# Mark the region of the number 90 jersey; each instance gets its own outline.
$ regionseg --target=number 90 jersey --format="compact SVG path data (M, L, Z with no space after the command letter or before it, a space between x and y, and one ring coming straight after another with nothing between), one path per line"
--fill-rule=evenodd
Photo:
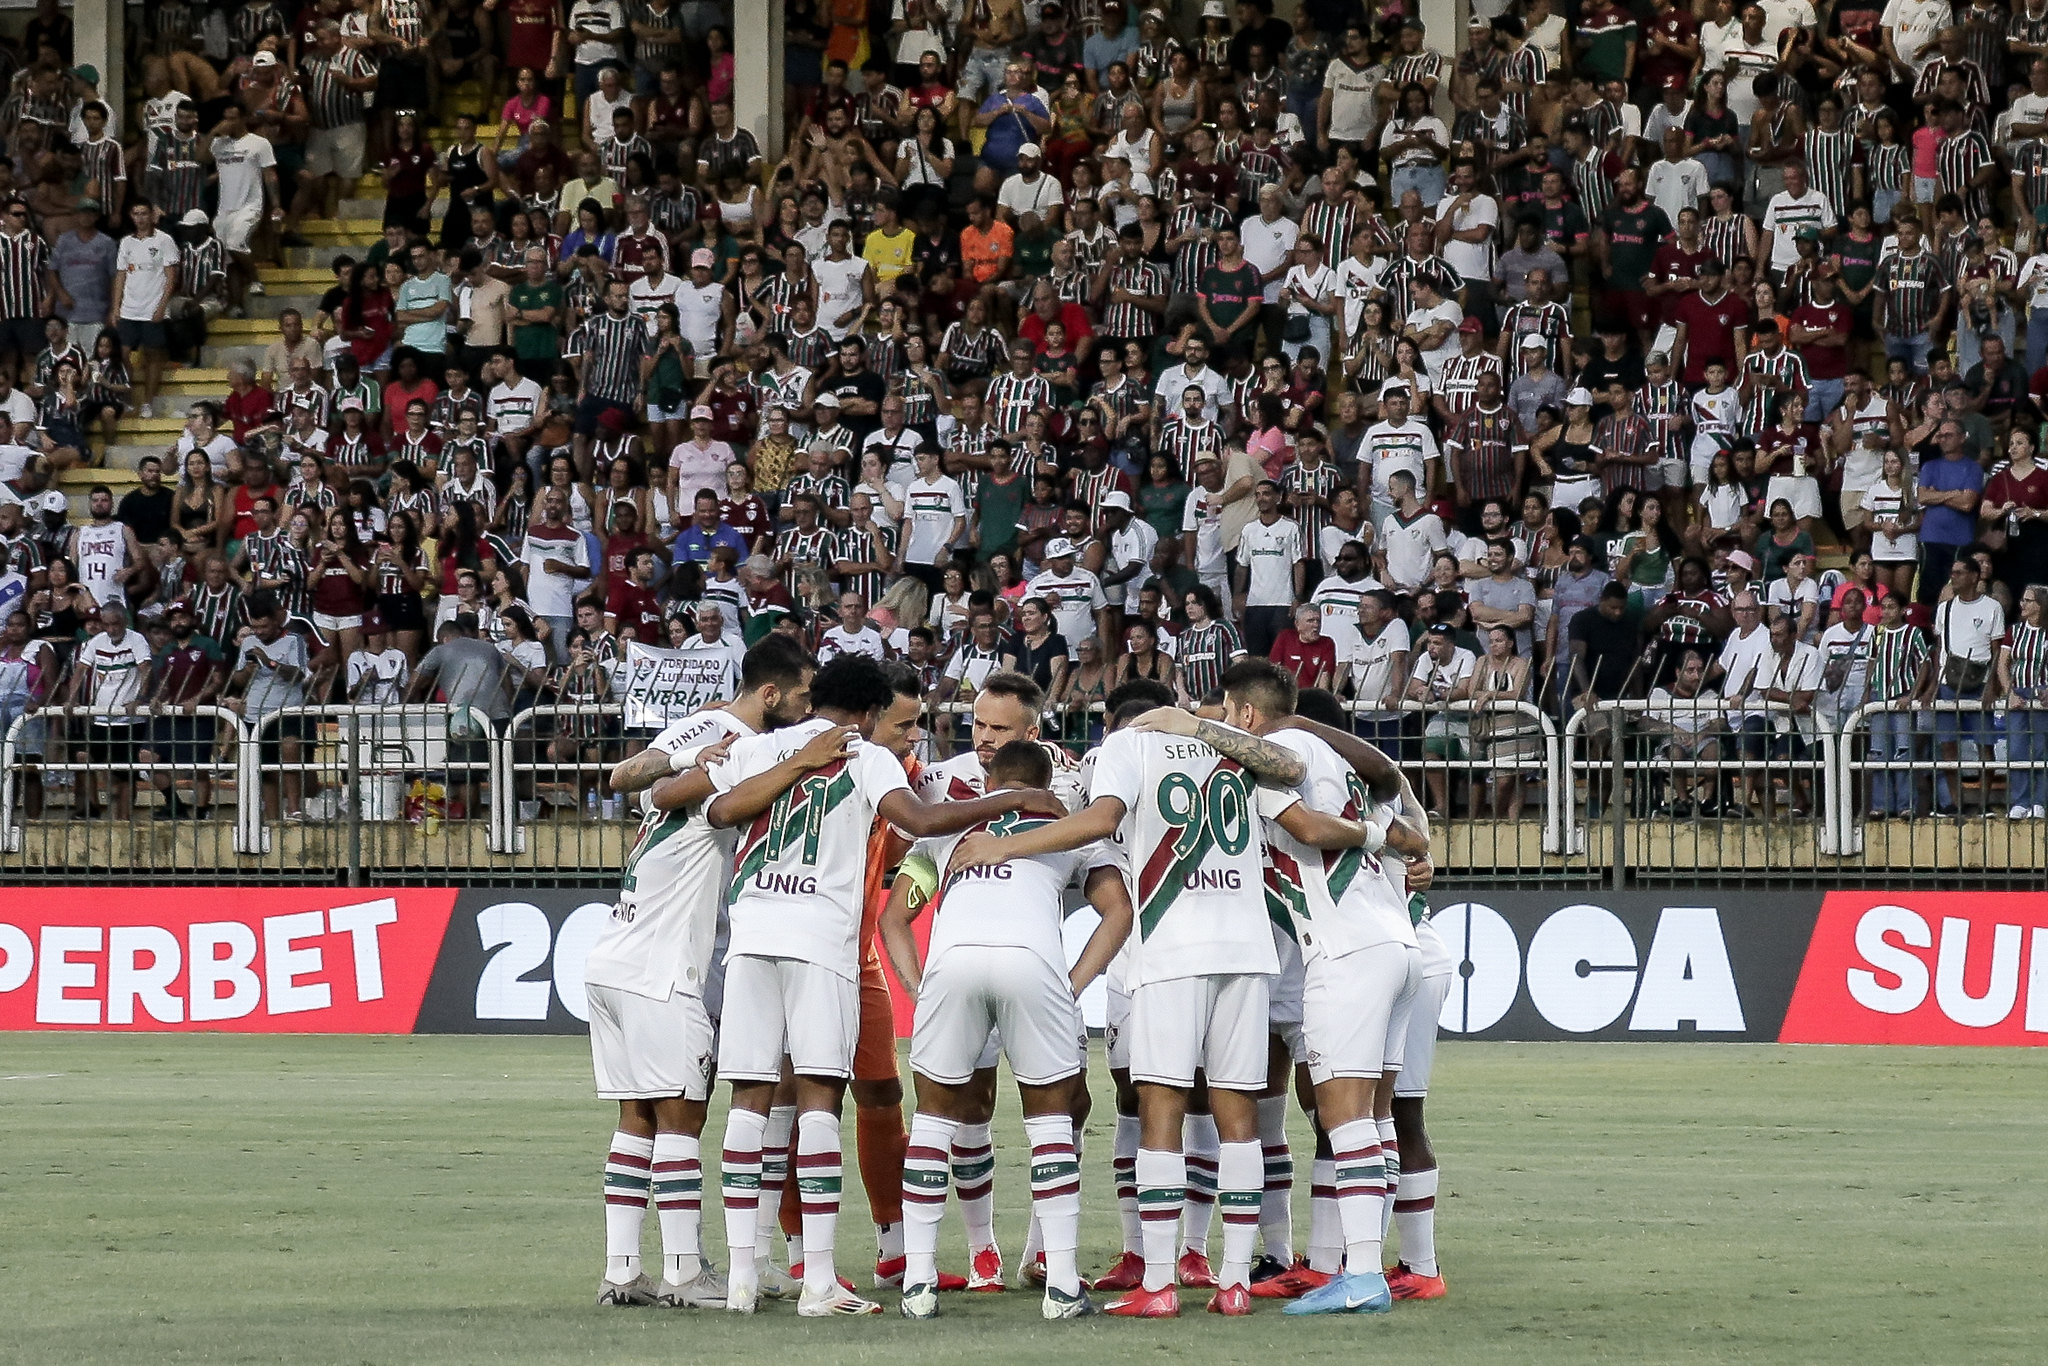
M1136 916L1132 961L1126 981L1130 986L1200 975L1275 974L1279 966L1266 909L1262 872L1263 850L1253 777L1198 738L1125 730L1110 735L1095 754L1090 799L1117 798L1125 808L1118 835L1124 845Z
M851 757L804 776L744 829L736 854L730 896L730 954L789 958L815 963L851 981L858 976L862 895L869 837L880 804L891 792L910 789L901 761L885 748L856 740ZM712 776L723 793L794 754L831 724L821 718L737 742Z

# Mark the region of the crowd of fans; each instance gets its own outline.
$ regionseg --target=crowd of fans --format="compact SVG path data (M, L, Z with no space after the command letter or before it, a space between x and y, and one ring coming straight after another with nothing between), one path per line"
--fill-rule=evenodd
M2048 375L2048 11L1896 0L1883 7L1477 3L1460 52L1438 52L1402 6L1304 0L1283 20L1268 0L1135 10L1115 0L822 0L788 5L787 147L764 148L734 120L732 43L714 5L509 0L488 69L469 0L318 0L289 24L271 5L151 7L147 158L216 127L190 212L229 185L218 138L264 141L253 251L382 168L384 233L230 382L120 502L96 489L89 524L67 528L49 471L92 455L88 429L134 395L91 389L100 362L161 340L122 311L11 324L20 361L1 523L20 602L0 658L8 697L149 700L465 700L502 720L518 700L618 701L625 642L728 654L771 631L913 663L937 702L965 701L991 669L1020 668L1046 687L1072 745L1097 734L1086 706L1140 675L1199 705L1240 653L1267 655L1356 703L1359 725L1404 754L1492 764L1467 794L1430 772L1432 804L1513 817L1542 718L1634 698L1662 756L1786 762L1659 784L1672 813L1814 807L1800 761L1867 702L1872 759L2003 755L2010 816L2048 815L2048 470L2038 460ZM1879 772L1864 793L1871 816L1957 810L1958 790ZM99 189L102 229L129 215L121 261L185 201ZM427 135L430 84L481 80L492 104ZM16 78L16 184L23 123L61 53ZM222 54L170 18L226 16ZM550 740L564 754L626 738L598 727ZM29 317L64 299L61 260ZM216 80L188 98L195 51ZM174 668L188 638L214 663Z

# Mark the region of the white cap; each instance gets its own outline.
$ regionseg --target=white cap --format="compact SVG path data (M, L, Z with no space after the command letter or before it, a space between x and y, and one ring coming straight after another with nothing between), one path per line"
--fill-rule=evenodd
M1064 537L1055 537L1047 543L1042 553L1042 558L1046 560L1061 558L1071 558L1077 555L1077 549L1071 541Z
M715 413L709 405L699 404L692 408L690 415L691 420L715 420Z
M1025 143L1018 148L1017 153L1018 158L1027 157L1041 160L1043 155L1041 147L1035 143Z
M1228 9L1224 0L1205 0L1202 10L1201 18L1229 18Z
M252 67L259 69L265 69L278 65L278 59L273 52L267 50L257 52L252 59Z
M1565 402L1567 406L1593 406L1595 401L1590 391L1583 386L1575 386L1565 395Z
M814 406L829 406L835 408L840 407L840 402L836 395L828 391L819 394L814 400Z
M184 226L193 226L210 223L210 219L202 209L195 208L187 211L181 218L180 223Z
M1129 495L1121 489L1113 489L1102 497L1099 504L1100 509L1116 509L1128 512L1133 511L1133 506Z
M1407 381L1395 377L1384 382L1379 394L1380 398L1384 399L1390 395L1397 393L1406 395L1411 393L1411 387Z
M1520 346L1521 350L1549 350L1550 343L1544 336L1539 333L1524 333Z

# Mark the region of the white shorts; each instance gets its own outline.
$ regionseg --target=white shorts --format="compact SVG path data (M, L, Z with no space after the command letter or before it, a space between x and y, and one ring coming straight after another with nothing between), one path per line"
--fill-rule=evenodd
M992 1032L999 1037L1016 1079L1023 1085L1045 1086L1072 1076L1080 1070L1074 1039L1083 1032L1078 1009L1064 974L1030 949L992 946L955 946L925 973L918 992L910 1053L911 1067L916 1074L947 1085L964 1085L981 1065Z
M254 232L264 217L261 208L217 213L214 219L214 231L226 250L236 254L248 254Z
M362 177L365 162L366 124L355 122L331 129L314 129L308 134L302 168L316 177L333 174L348 181Z
M700 998L678 992L662 1001L614 987L592 984L587 987L590 1042L597 1095L606 1100L651 1100L681 1096L697 1101L709 1099L715 1046L713 1026Z
M727 959L718 1061L719 1074L735 1082L778 1082L786 1052L796 1075L850 1079L859 1023L859 982L807 961L733 954Z
M1107 1065L1112 1069L1128 1069L1130 1065L1130 1042L1131 996L1120 978L1105 974L1106 996L1105 1023L1105 1046Z
M360 614L337 616L315 611L312 615L312 621L316 629L326 637L343 630L360 630L364 623L364 616Z
M1427 917L1415 926L1421 960L1421 985L1406 1010L1404 1062L1395 1086L1396 1097L1423 1097L1428 1092L1443 1005L1455 976L1456 964L1453 954Z
M1272 977L1262 974L1210 974L1141 984L1132 991L1129 1064L1132 1080L1185 1088L1192 1087L1197 1069L1206 1072L1209 1085L1228 1090L1255 1092L1265 1089L1268 1073L1269 997Z
M1304 1026L1308 1047L1307 1065L1314 1085L1337 1078L1380 1077L1385 1066L1389 1026L1395 1007L1410 989L1410 947L1390 941L1335 958L1317 956L1307 964L1304 994Z
M1765 511L1780 498L1790 503L1795 518L1807 519L1821 517L1822 511L1818 481L1811 476L1773 476L1768 481L1765 497Z
M1422 984L1422 959L1419 949L1410 947L1407 954L1407 970L1405 980L1390 1015L1383 1053L1383 1074L1398 1074L1404 1069L1408 1025L1415 997Z
M1279 1037L1286 1046L1290 1062L1298 1064L1306 1060L1306 1045L1302 1022L1302 1000L1304 965L1300 947L1293 937L1275 927L1274 939L1282 970L1273 980L1269 995L1269 1026L1271 1034Z

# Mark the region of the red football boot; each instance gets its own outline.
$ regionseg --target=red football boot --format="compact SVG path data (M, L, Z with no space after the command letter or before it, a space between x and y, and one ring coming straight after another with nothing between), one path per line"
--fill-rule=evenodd
M1180 1316L1180 1308L1176 1288L1170 1285L1157 1290L1136 1289L1104 1306L1102 1312L1111 1316L1141 1318L1171 1318Z

